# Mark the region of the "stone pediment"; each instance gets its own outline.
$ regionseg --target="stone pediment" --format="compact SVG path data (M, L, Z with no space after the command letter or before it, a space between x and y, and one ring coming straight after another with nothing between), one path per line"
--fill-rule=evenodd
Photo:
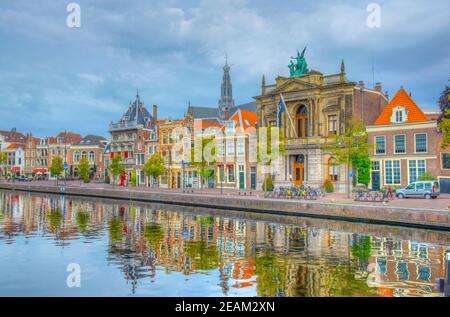
M337 105L330 105L323 109L323 112L336 112L340 110L340 107Z
M301 79L303 78L293 78L287 80L276 88L276 89L272 91L272 94L278 94L288 92L292 92L306 90L313 89L318 87L319 86Z

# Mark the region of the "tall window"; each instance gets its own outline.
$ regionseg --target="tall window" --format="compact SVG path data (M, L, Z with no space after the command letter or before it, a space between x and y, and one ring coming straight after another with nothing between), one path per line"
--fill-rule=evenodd
M443 153L441 154L442 156L442 169L450 169L450 153Z
M385 136L378 136L375 138L376 148L376 154L385 154L386 152L386 140Z
M82 152L82 157L83 159L87 159L87 152L85 151Z
M234 141L232 140L228 140L227 143L227 155L234 155Z
M237 154L240 155L244 155L245 151L245 145L244 140L241 140L237 141Z
M394 135L395 152L394 150L395 154L402 154L406 153L406 136L404 135L396 135L395 137Z
M235 182L235 172L234 167L235 166L231 165L229 166L228 167L228 182Z
M169 137L169 144L172 144L173 142L173 131L168 131Z
M426 153L427 151L427 134L425 133L415 134L415 141L416 153Z
M165 144L166 144L167 140L167 137L166 132L164 129L162 132L162 143Z
M80 151L79 153L78 151L74 153L74 162L77 163L80 161Z
M396 113L396 122L399 123L403 122L403 111L401 110L397 110Z
M218 142L217 146L218 152L218 156L223 156L225 152L225 141L223 139L219 139Z
M331 136L338 134L337 133L337 115L329 115L328 118L328 135Z
M425 160L411 160L407 163L409 163L409 182L411 183L417 181L426 171L426 164Z
M400 174L401 176L400 166L400 162L401 161L397 160L392 161L388 160L389 161L385 161L385 183L391 185L398 185L401 183Z
M89 154L89 162L93 163L95 160L95 155L94 151L90 151Z
M328 169L329 173L328 173L330 181L338 181L339 170L339 166L335 158L330 158L328 162Z

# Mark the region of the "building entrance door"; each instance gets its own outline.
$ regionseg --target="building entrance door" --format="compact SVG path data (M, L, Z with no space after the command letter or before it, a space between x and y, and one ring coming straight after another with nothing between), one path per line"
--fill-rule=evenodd
M301 186L303 182L304 174L304 164L302 163L297 163L297 161L294 165L294 185L297 186Z
M304 155L298 155L294 164L294 173L293 177L294 185L296 186L300 186L303 184L304 178Z
M244 167L243 165L239 165L239 189L241 189L241 190L245 188L245 180Z
M372 171L372 190L375 191L379 191L380 189L380 172L378 171Z

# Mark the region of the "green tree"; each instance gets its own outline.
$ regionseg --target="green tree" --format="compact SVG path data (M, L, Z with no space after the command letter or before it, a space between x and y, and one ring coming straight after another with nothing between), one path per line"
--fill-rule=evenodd
M194 154L195 148L192 148L191 153L191 166L197 170L197 174L200 176L201 188L202 190L205 181L214 177L214 168L216 161L216 150L214 147L211 152L212 159L206 160L204 153L210 142L214 141L214 138L203 138L202 141L202 159L199 163L194 160L195 156Z
M159 224L150 224L145 227L144 231L144 235L149 244L149 245L152 250L157 250L163 240L164 236L164 232L163 227Z
M76 219L77 224L79 232L82 233L84 233L87 229L89 225L90 219L90 215L87 211L83 211L81 210L77 212Z
M6 168L7 157L6 153L0 151L0 177L2 173L5 178L6 178L6 173L7 175Z
M352 162L368 156L368 149L374 146L367 143L367 132L361 121L354 119L350 119L347 123L347 128L344 133L334 136L329 144L326 144L324 148L336 159L338 163L347 165L347 171L348 173L351 169ZM351 183L349 178L347 178L347 196L350 197L350 185Z
M116 155L111 159L111 163L109 166L109 170L110 172L113 176L113 186L115 185L117 177L124 174L125 172L125 168L122 161L122 157L120 155Z
M328 270L329 274L326 274L326 279L324 283L326 288L328 292L327 296L334 297L353 297L374 296L377 294L376 290L369 287L367 282L367 278L363 278L357 279L356 276L358 272L351 266L339 265L335 267L330 267Z
M219 253L216 244L209 244L203 240L199 241L185 241L185 247L186 253L190 258L193 265L196 270L212 270L217 268L219 263Z
M360 156L353 158L352 163L353 167L356 169L357 173L357 181L358 183L368 185L370 181L370 177L371 161L368 152L364 153Z
M49 170L52 175L56 177L56 184L58 184L58 181L59 177L62 173L64 171L64 167L63 160L60 156L57 156L52 159L52 162L50 167Z
M130 182L131 182L131 186L136 187L137 185L137 174L136 169L133 169L131 173L131 177Z
M367 259L371 256L372 252L372 242L371 237L367 236L356 240L351 248L351 252L354 257L358 259Z
M260 164L260 166L265 166L268 171L270 166L273 160L277 159L282 155L286 155L285 145L287 141L283 134L281 129L277 127L263 127L258 129L257 156L257 160ZM264 181L263 186L265 191L272 191L274 188L273 182L274 176L267 172L264 176ZM272 141L272 135L275 138ZM278 138L275 137L278 134Z
M50 231L54 233L55 233L59 232L62 226L63 221L63 217L62 210L58 208L56 209L54 209L50 210L49 216L50 224Z
M439 128L443 135L443 139L441 143L441 148L446 149L450 144L450 86L447 86L441 94L438 102L442 113L439 122Z
M90 172L90 166L88 161L87 158L83 157L80 161L78 165L78 172L80 179L87 183L89 182Z
M418 178L418 181L433 181L437 179L431 174L432 173L427 172L423 174Z
M124 223L122 219L115 217L111 219L109 223L109 234L112 241L118 241L122 240L123 236L123 227Z
M289 280L288 275L288 268L289 266L288 259L285 255L277 254L268 250L264 250L262 254L257 254L255 258L257 281L257 288L258 296L267 297L277 297L285 293Z
M163 174L165 170L165 167L162 161L162 157L157 153L156 153L151 156L149 160L144 164L143 171L146 176L150 178L151 185L153 186L153 178L157 178Z

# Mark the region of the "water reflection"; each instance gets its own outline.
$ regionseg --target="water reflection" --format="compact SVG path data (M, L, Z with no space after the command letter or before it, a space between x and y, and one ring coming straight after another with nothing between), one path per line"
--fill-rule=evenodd
M361 232L344 232L323 227L293 225L186 212L180 206L178 211L159 210L147 205L93 201L52 196L8 193L0 191L0 250L1 260L0 294L6 295L35 294L70 294L63 282L64 273L59 281L56 272L62 271L69 260L83 262L82 266L87 268L87 284L76 294L107 295L208 296L212 295L241 296L441 296L438 281L446 276L446 254L450 249L444 245L374 236ZM23 275L31 266L41 274L32 277L36 284L29 285ZM54 283L44 290L42 286L47 274L55 274ZM52 261L42 261L53 254ZM38 249L40 253L34 256L33 251ZM24 257L34 262L28 264Z

